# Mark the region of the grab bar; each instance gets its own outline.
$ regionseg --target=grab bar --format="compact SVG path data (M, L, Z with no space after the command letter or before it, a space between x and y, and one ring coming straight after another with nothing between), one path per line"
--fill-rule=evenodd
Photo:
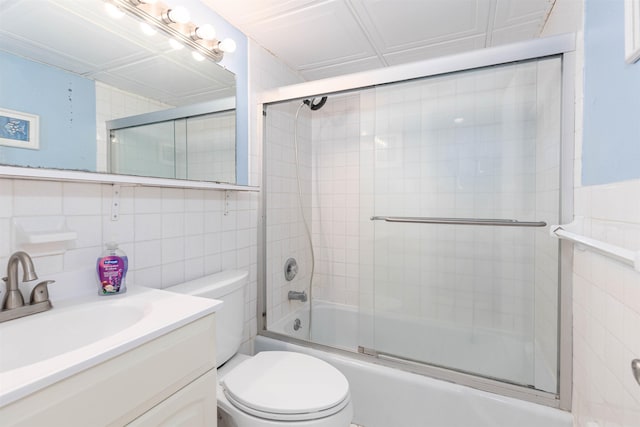
M550 234L554 237L570 241L583 249L588 248L599 253L629 265L640 273L640 251L635 251L623 248L604 242L569 231L564 228L581 228L581 221L577 220L570 224L562 225L553 225L550 229Z
M409 223L441 224L464 225L502 226L519 227L544 227L548 224L543 221L532 222L509 219L492 219L470 218L453 218L431 217L399 217L377 216L372 216L369 220L376 221L396 222Z

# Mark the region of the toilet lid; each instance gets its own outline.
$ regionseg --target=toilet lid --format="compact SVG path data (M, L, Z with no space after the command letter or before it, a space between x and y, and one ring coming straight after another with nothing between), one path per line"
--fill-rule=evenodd
M282 420L314 419L328 416L339 411L349 403L349 385L343 374L335 368L322 360L303 354L291 352L268 351L262 352L238 365L222 379L221 384L229 401L241 410L263 418Z

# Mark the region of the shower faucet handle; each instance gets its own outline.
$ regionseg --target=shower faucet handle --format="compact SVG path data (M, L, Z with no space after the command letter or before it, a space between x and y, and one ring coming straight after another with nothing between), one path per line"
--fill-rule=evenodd
M293 258L288 258L285 263L284 270L285 280L290 281L294 279L298 272L298 266L297 261Z

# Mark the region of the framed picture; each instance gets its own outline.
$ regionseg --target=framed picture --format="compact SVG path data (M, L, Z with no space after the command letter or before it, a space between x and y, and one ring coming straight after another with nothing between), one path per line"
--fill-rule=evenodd
M14 147L37 150L39 149L39 117L36 115L0 108L0 145Z
M640 59L640 0L625 0L625 59L628 64L634 63Z

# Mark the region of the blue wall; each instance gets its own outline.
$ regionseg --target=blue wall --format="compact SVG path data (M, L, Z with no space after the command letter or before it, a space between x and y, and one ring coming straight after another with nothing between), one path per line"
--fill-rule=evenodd
M61 70L5 53L0 52L0 107L39 116L40 131L39 140L41 149L37 150L0 146L0 164L27 165L35 167L50 167L96 171L96 103L95 86L93 81Z
M583 185L595 185L640 178L640 62L629 65L624 62L624 2L620 0L585 0L585 25L584 29L585 45L584 86L584 124L582 181Z

